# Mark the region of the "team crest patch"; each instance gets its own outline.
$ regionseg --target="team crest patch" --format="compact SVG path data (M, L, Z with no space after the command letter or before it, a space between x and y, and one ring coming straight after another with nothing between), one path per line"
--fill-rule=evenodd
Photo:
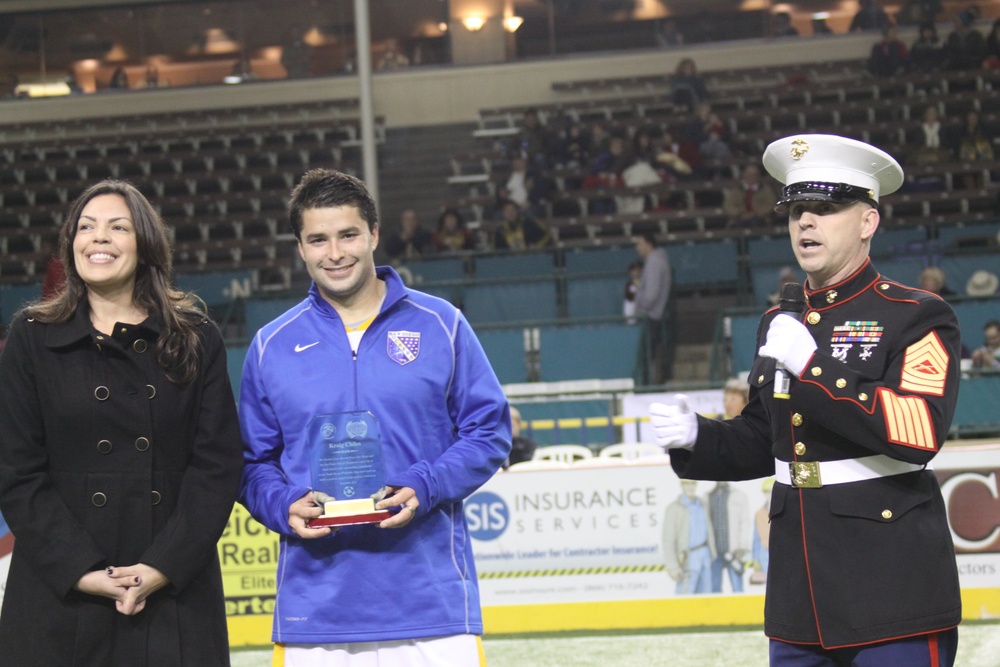
M420 332L400 331L389 331L387 339L387 352L390 358L401 365L405 365L413 361L418 357L420 349Z
M919 341L906 348L900 384L900 388L912 392L937 396L943 396L945 389L949 356L936 333L932 331Z

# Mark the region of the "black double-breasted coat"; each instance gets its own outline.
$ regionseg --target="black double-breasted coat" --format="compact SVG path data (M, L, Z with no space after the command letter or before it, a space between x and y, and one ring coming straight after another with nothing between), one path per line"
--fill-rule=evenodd
M222 338L216 326L207 320L197 327L202 361L197 379L181 386L170 381L156 360L156 341L162 326L155 316L138 325L118 325L110 337L92 328L85 303L67 324L51 325L21 318L14 322L0 360L0 508L16 539L0 619L0 652L4 664L32 666L214 666L230 664L221 574L216 545L236 500L242 465L242 449ZM145 609L131 618L116 611L114 601L74 591L74 584L88 571L143 563L160 570L171 583L148 597Z
M808 307L803 319L818 348L799 378L793 380L790 399L774 398L775 360L756 356L750 375L750 401L740 416L724 423L699 417L698 437L693 450L671 450L672 466L682 478L736 480L768 476L787 462L827 462L881 455L913 464L928 464L946 440L957 400L960 335L954 311L937 296L884 279L869 262L841 284L807 293ZM961 601L955 555L943 499L933 471L924 470L809 489L776 482L772 492L764 632L770 637L794 643L819 644L828 648L858 645L953 628L961 621ZM763 316L756 336L759 350L777 308Z

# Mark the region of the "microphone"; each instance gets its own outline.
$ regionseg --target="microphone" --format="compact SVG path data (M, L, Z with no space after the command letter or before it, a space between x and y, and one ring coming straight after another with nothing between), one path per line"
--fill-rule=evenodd
M799 283L792 282L784 284L781 288L779 307L779 311L795 315L800 319L806 308L806 301L803 286ZM779 362L776 366L774 384L774 398L790 399L790 375L784 365Z

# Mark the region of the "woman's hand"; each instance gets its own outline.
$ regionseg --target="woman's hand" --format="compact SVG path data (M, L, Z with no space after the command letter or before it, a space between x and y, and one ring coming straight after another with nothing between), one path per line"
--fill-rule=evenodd
M151 594L170 583L167 577L157 569L142 563L124 567L108 567L107 576L123 590L122 594L116 598L116 608L120 613L131 616L137 614L143 610L147 599Z

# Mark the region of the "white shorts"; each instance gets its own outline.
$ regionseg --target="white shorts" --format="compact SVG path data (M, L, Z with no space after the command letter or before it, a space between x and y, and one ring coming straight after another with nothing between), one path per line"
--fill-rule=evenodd
M465 634L437 638L333 644L275 644L273 656L272 667L487 667L480 636Z

